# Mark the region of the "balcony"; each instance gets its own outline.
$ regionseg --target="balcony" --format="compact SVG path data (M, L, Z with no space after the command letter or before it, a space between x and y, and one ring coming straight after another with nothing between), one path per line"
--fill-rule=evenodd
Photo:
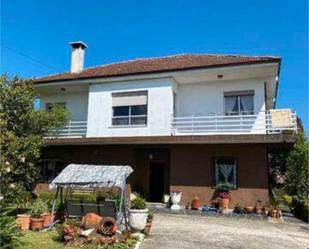
M230 115L216 114L204 116L196 116L174 117L172 119L172 135L205 135L236 134L280 134L286 132L295 132L297 129L297 117L296 112L289 109L278 109L265 112L261 112L257 114Z
M85 137L87 133L87 121L72 121L70 120L67 124L66 126L59 130L53 131L50 133L49 137L55 137L59 138L64 137Z

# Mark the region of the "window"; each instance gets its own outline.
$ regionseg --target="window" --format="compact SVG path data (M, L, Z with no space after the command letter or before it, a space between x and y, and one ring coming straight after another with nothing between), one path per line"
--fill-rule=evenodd
M41 179L49 182L51 181L63 170L64 166L63 161L60 159L47 159L42 161L41 172Z
M216 185L220 183L228 183L232 185L232 186L236 188L237 183L236 174L237 167L236 163L236 159L232 159L218 158L220 159L215 159L215 185Z
M46 103L46 112L50 112L54 106L60 106L64 108L66 108L66 103L64 102L59 102L55 103Z
M230 92L224 93L225 103L225 111L226 115L240 115L253 114L254 112L253 101L254 91L241 91L239 92Z
M142 125L142 126L147 124L147 91L138 91L140 92L135 92L113 93L112 96L112 109L113 114L112 119L112 126L135 126Z

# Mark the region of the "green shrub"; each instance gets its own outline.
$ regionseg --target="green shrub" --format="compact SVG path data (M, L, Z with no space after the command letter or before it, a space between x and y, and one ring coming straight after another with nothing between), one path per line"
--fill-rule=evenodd
M285 204L290 206L292 204L293 198L293 197L287 194L286 194L282 196L282 198Z
M131 209L145 209L146 207L146 203L144 199L140 197L137 197L131 201Z
M304 199L297 197L293 197L292 206L293 213L298 217L302 219L306 222L308 223L309 222L308 218L309 219L308 215L309 213L309 199Z
M215 188L217 192L222 193L222 192L226 192L228 193L231 189L232 188L231 184L227 183L221 183L217 184Z
M0 248L7 249L13 249L19 247L21 244L19 240L19 239L22 235L22 234L17 225L15 218L11 217L4 216L0 217Z
M29 213L33 218L39 218L44 212L48 212L49 210L47 204L42 200L38 198L32 204L30 208Z

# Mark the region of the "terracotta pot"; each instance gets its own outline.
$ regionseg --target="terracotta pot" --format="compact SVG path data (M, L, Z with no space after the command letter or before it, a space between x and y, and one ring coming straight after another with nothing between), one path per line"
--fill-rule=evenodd
M194 210L198 210L200 206L200 201L197 199L193 199L191 203L191 209Z
M29 230L30 224L30 215L24 214L21 214L17 215L17 220L18 226L19 226L21 230Z
M49 227L51 222L53 222L51 221L55 219L53 219L52 218L52 217L51 213L45 213L40 216L44 219L43 227ZM53 217L54 218L55 216L54 214Z
M262 207L256 207L255 210L258 215L261 215L263 211Z
M44 219L42 218L32 218L30 219L31 223L30 224L31 230L38 231L36 230L41 230L43 227Z
M254 207L250 206L246 206L245 209L246 213L253 213L254 211Z
M270 213L270 217L273 218L277 218L277 216L278 210L276 209L272 209Z
M230 200L227 198L222 198L220 202L220 205L222 209L228 209L229 208L229 204Z

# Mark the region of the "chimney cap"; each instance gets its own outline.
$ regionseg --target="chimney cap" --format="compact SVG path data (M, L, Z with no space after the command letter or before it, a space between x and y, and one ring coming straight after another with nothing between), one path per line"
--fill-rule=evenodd
M81 47L83 49L89 47L82 41L75 41L68 43L73 47L71 48L76 48Z

